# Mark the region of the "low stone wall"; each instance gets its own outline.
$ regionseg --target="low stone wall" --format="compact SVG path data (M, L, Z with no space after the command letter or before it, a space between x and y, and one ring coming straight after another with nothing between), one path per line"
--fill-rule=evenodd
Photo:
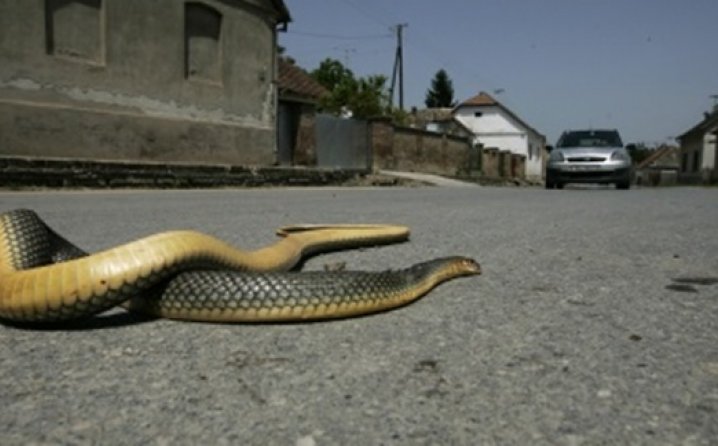
M474 148L468 138L459 137L406 127L397 127L385 120L371 121L371 143L374 169L381 169L421 172L450 176L466 176L480 171L480 159L478 155L478 148Z
M636 170L635 182L637 185L654 187L659 186L673 186L678 184L678 173L676 169L645 168Z
M511 177L522 180L526 180L526 158L524 155L516 154L511 154Z
M482 172L484 176L491 178L500 178L499 163L499 148L483 148L482 151Z
M138 162L103 161L63 158L43 158L2 156L0 160L0 187L11 188L43 187L56 188L203 188L230 187L293 186L313 186L339 184L357 179L367 173L354 170L283 167L247 167L231 165L213 164L148 163Z
M494 147L482 148L482 173L485 178L490 179L512 179L525 180L525 162L526 160L524 155L515 154L507 150L501 150Z

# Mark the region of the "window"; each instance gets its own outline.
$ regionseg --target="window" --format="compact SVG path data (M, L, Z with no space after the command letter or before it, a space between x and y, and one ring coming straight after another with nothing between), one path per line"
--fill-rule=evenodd
M482 116L484 114L481 112L475 112L474 114L475 118L476 116L477 118Z
M693 152L693 172L698 172L700 169L700 151L697 150Z
M185 74L188 79L193 79L221 83L221 29L222 15L215 9L201 3L185 3Z
M623 144L617 131L612 130L608 131L596 130L569 131L562 134L557 144L557 147L565 148L578 147L621 147Z
M73 59L97 63L104 63L104 45L102 11L102 0L45 0L45 13L46 50L48 54Z

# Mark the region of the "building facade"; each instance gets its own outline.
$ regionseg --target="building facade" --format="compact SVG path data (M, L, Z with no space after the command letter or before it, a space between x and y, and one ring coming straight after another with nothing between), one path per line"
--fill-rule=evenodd
M678 137L680 144L680 161L679 181L686 183L713 183L718 182L718 107L711 113L706 113L703 120L692 128Z
M0 0L0 154L37 157L64 157L97 159L248 164L265 165L276 161L276 48L277 30L291 19L281 0Z
M459 121L474 134L475 142L486 148L498 148L525 157L525 178L532 180L542 180L544 169L545 137L526 123L510 110L485 92L481 92L476 96L470 98L456 106L453 112L455 118Z

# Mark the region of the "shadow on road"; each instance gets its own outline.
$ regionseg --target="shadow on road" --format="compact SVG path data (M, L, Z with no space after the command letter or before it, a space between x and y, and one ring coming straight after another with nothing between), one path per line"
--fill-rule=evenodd
M21 330L42 331L88 331L117 328L151 322L160 318L122 311L98 315L85 319L61 322L46 322L40 323L11 321L0 318L1 324Z

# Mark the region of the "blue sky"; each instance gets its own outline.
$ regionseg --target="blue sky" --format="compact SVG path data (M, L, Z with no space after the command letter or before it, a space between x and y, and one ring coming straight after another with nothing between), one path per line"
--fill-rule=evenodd
M404 32L404 64L405 108L423 107L425 94L435 73L443 67L453 81L456 99L462 101L483 90L490 93L502 89L495 97L546 136L552 145L564 128L590 127L618 128L628 142L666 143L701 120L703 112L712 109L711 95L718 93L718 0L296 0L284 0L293 18L286 33L280 33L280 43L300 66L312 71L326 57L337 58L358 75L382 74L391 77L396 41L391 26L407 22Z

